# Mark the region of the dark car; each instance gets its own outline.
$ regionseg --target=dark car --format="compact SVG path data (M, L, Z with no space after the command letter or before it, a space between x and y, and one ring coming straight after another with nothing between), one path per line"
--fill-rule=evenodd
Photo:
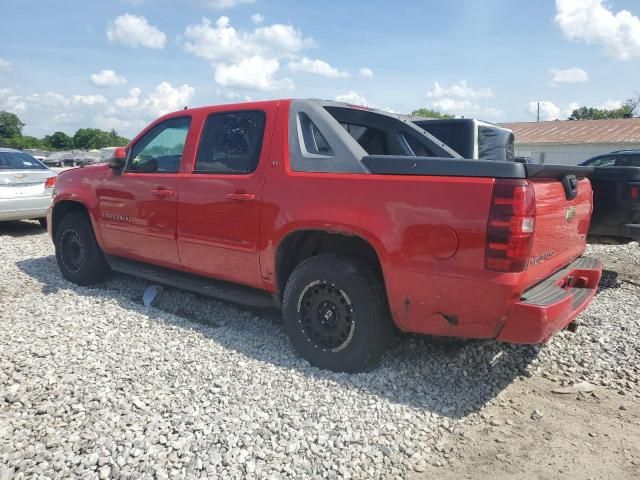
M640 167L640 150L621 150L597 156L580 163L581 166L606 167L613 166Z
M594 210L589 233L593 240L605 239L626 242L631 240L640 241L640 150L621 150L597 156L583 162L579 165L596 167L590 177L594 193Z

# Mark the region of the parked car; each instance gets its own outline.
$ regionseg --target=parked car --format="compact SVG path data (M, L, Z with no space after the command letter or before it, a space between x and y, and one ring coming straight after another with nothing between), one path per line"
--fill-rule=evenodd
M640 150L620 150L593 157L579 164L582 166L601 167L623 166L626 167L640 167Z
M297 351L315 367L358 372L376 363L396 328L408 332L475 338L492 338L515 343L540 343L567 326L594 296L601 273L601 262L583 256L593 197L586 168L465 159L426 131L391 114L334 102L315 100L282 100L187 109L158 118L124 148L116 149L110 163L70 170L60 174L48 218L59 267L65 278L82 286L101 281L111 269L236 302L262 306L282 304L285 329Z
M636 241L640 242L640 150L621 150L591 158L580 165L596 167L590 177L594 193L594 208L589 234L594 241L599 240L623 242Z
M42 163L25 152L7 148L0 148L0 221L34 219L39 220L42 226L46 226L46 213L51 203L52 193L56 180L56 172L49 169Z

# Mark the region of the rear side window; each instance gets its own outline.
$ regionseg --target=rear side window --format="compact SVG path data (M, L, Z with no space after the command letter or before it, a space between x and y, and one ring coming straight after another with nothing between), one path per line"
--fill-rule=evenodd
M386 145L385 133L382 130L368 126L361 125L350 123L341 123L341 124L369 155L387 155L388 151Z
M614 165L616 161L615 157L611 156L612 157L603 157L595 159L592 161L588 163L588 166L600 167L601 166L612 166Z
M132 148L130 158L125 171L140 173L175 173L179 171L181 159L189 129L191 117L183 117L168 120L155 126L138 141Z
M306 156L334 156L334 152L329 144L318 128L309 117L306 113L302 112L298 114L299 127L305 152Z
M256 168L259 160L263 139L266 120L266 114L262 111L242 111L238 112L231 112L217 113L208 117L205 123L200 141L195 166L193 173L246 174L253 172Z
M39 162L39 161L27 154L22 152L0 152L0 170L42 170L47 168Z
M402 140L404 140L411 151L415 156L421 156L430 157L435 156L431 150L411 135L405 133L401 133Z

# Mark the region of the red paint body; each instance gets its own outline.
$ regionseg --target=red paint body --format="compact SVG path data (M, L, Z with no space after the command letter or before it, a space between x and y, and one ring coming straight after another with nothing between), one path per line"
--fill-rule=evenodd
M493 337L520 343L539 343L566 325L590 302L600 277L600 267L588 272L591 292L585 302L575 306L565 300L539 309L520 303L524 291L572 262L583 253L591 214L592 191L588 180L580 180L579 196L567 202L561 183L556 180L531 181L535 194L535 232L530 258L545 258L520 273L500 273L485 269L485 253L488 217L495 179L487 178L291 172L289 160L289 100L189 109L160 118L132 141L131 145L158 122L174 117L189 115L192 119L179 174L120 173L104 165L71 170L59 176L53 207L65 201L81 202L89 212L99 244L105 253L140 260L277 293L276 262L278 248L287 235L302 230L318 230L359 236L373 247L380 261L393 320L401 330L428 334L483 338ZM267 119L260 161L256 170L249 175L192 174L198 142L206 117L215 111L264 110ZM564 218L568 207L575 207L575 218L570 223Z

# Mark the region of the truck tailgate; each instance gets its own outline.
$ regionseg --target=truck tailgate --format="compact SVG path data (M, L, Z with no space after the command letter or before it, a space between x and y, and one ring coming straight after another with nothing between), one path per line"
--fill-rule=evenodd
M588 179L584 178L578 180L577 194L574 199L568 199L561 181L554 178L533 178L529 179L534 188L536 210L535 219L535 228L530 257L525 278L525 288L534 285L567 265L583 253L586 246L586 236L589 228L593 198L591 185Z

